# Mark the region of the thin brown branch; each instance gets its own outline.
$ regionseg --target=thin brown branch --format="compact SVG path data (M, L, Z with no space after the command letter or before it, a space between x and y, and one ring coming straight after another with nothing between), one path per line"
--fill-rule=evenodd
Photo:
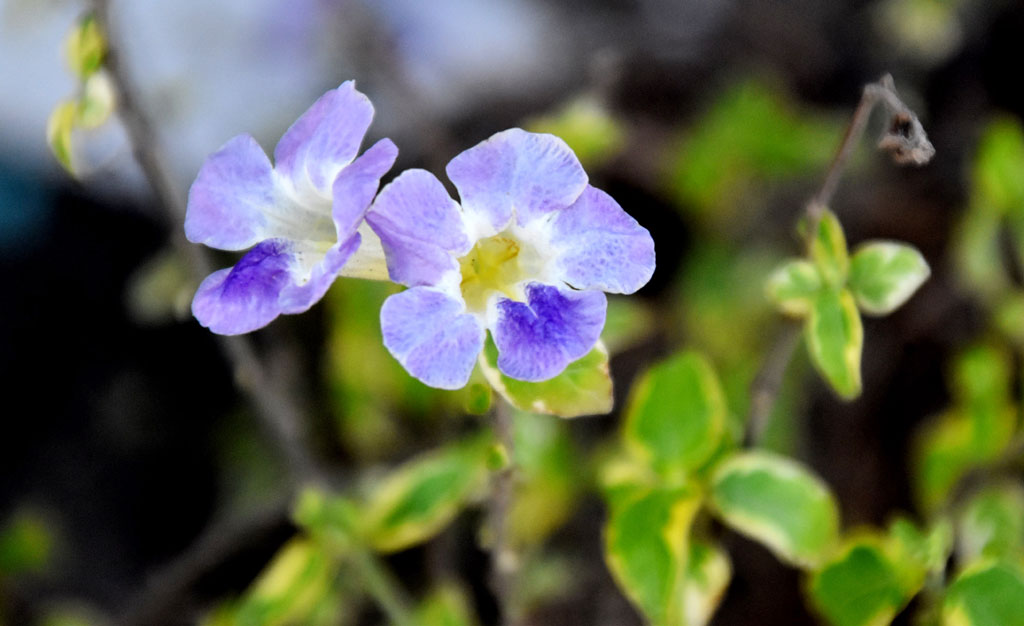
M491 560L490 583L499 604L502 626L519 626L522 620L516 597L516 580L519 568L519 556L509 542L507 521L513 501L516 478L514 456L515 451L513 418L510 406L500 398L496 396L493 409L494 426L499 441L507 456L507 466L494 476L488 512L488 524L491 534Z
M878 104L884 105L889 116L884 132L878 144L879 149L888 152L898 165L923 165L933 157L934 150L917 116L899 99L891 75L886 74L878 81L865 86L859 103L853 115L838 149L827 171L821 186L805 207L806 229L808 243L815 236L819 220L831 201L854 150L862 138L871 114ZM788 323L770 347L764 362L751 385L751 405L744 436L744 442L748 447L757 445L772 411L783 381L785 372L799 342L800 328Z
M115 91L118 115L125 127L135 158L152 188L168 226L171 246L188 264L197 283L216 268L205 248L189 243L184 236L183 226L186 208L185 200L178 191L165 160L156 131L141 102L138 91L125 66L115 29L112 24L109 0L93 0L93 8L97 22L107 39L108 47L105 64ZM305 435L306 413L292 391L258 354L251 339L246 336L218 337L222 349L233 370L237 384L247 397L257 416L286 459L294 482L324 482L323 474L310 454ZM277 345L275 351L287 350L282 346Z

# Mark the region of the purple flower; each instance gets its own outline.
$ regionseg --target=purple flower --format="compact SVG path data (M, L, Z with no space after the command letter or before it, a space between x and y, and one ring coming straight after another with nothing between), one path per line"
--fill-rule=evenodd
M282 313L302 313L319 300L347 264L359 270L365 266L353 257L363 239L357 231L378 188L380 177L390 169L398 153L390 139L382 139L357 158L358 150L375 112L369 100L349 81L323 95L288 129L274 150L274 167L254 138L246 134L235 137L206 160L190 190L185 225L187 239L221 250L249 250L234 267L215 271L202 282L192 302L192 312L201 324L220 334L241 334L264 326Z
M466 385L489 329L499 352L497 366L507 376L526 381L544 381L561 373L569 363L591 351L605 323L606 293L632 293L648 282L656 265L651 235L605 193L593 187L571 149L557 137L510 128L453 158L446 171L460 193L461 205L450 198L440 180L424 170L408 170L382 189L366 218L383 245L391 279L410 288L385 300L381 313L384 344L414 377L436 388L457 388Z

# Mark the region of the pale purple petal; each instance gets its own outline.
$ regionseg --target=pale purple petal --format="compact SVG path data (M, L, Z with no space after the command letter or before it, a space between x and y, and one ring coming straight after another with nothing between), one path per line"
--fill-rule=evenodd
M266 240L249 251L234 267L214 272L202 282L193 300L192 313L202 325L219 334L232 335L249 332L266 325L280 314L279 294L292 280L290 269L294 260L289 243L282 240Z
M648 231L629 215L606 193L589 185L575 204L557 213L552 223L551 244L558 250L555 266L562 280L577 289L595 289L615 293L633 293L648 282L655 268L654 243Z
M360 245L360 235L356 233L344 241L336 244L329 249L322 260L313 267L309 279L302 284L295 283L293 278L291 282L282 289L279 298L281 312L289 314L304 312L321 299L334 281L347 261Z
M406 171L382 189L366 217L367 221L380 238L386 255L390 278L394 281L410 286L438 284L445 273L459 268L455 257L467 253L471 245L466 235L458 204L453 201L439 180L427 171L415 169Z
M604 293L597 291L574 291L540 283L531 283L526 287L527 303L501 298L497 303L497 320L491 330L494 341L499 353L497 363L499 369L508 376L521 380L535 382L547 380L561 373L569 363L582 357L593 348L604 326L607 304Z
M499 133L456 156L447 166L447 174L458 190L463 208L467 213L480 216L497 232L506 226L515 211L518 224L524 225L549 212L567 207L574 202L587 185L587 177L577 158L565 142L553 135L532 133L514 128Z
M274 154L276 168L279 174L296 181L306 175L315 188L324 191L328 190L338 172L354 159L374 114L374 109L368 98L356 89L353 81L347 81L340 86L324 94L288 129L277 145Z
M390 139L381 139L338 174L333 184L333 206L332 213L339 241L347 239L355 232L362 220L379 187L380 178L391 168L398 154L398 149Z
M207 158L189 192L185 224L186 236L190 241L225 250L243 250L267 238L264 210L275 203L274 179L270 162L263 150L251 135L238 135Z
M463 303L437 290L426 287L415 287L389 297L381 308L381 323L384 345L412 376L433 387L445 389L456 389L465 386L469 379L478 355L483 347L485 332L482 324L475 316L465 312Z

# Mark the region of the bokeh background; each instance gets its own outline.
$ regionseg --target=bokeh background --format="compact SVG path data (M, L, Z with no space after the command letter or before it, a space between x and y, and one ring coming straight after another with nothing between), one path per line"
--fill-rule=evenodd
M651 283L630 300L614 301L607 334L619 408L638 372L682 345L705 350L723 378L737 425L747 411L747 389L781 322L762 294L763 279L776 262L801 250L794 226L827 167L864 85L891 71L902 96L920 116L938 152L924 168L899 169L870 147L882 117L875 117L832 204L852 242L889 237L914 244L930 262L934 275L908 304L889 318L865 320L864 396L843 404L820 382L801 352L790 368L764 444L808 463L835 489L846 525L884 524L894 512L919 512L910 468L915 431L951 403L950 368L954 354L1014 322L994 323L990 291L1021 285L1019 263L998 271L965 261L963 225L976 201L979 148L995 128L1018 133L1024 110L1019 64L1024 55L1024 5L1007 0L750 1L614 0L179 0L119 0L111 8L123 62L137 83L182 198L205 156L237 133L250 132L268 149L318 95L352 77L377 107L370 139L390 136L402 150L394 171L421 166L440 174L450 157L511 125L560 134L577 150L595 185L610 192L655 238L659 266ZM247 587L295 529L281 500L288 463L238 393L217 342L187 315L191 284L168 246L168 222L136 164L117 120L75 138L82 151L80 175L74 180L52 158L44 138L48 113L76 88L61 52L63 38L87 5L59 0L2 0L0 9L0 314L0 624L117 623L170 578L156 579L217 520L248 509L261 521L179 588L171 588L144 624L192 623ZM281 365L307 399L316 456L340 474L389 466L467 429L462 396L428 390L409 379L380 345L375 316L389 286L345 279L309 314L275 321L272 332L300 357ZM621 423L616 413L567 422L545 417L533 426L554 450L540 474L552 489L541 516L522 523L548 556L534 571L532 624L640 624L601 561L603 505L591 486L593 466ZM815 624L800 595L800 577L755 543L724 533L736 573L713 624ZM387 562L414 593L443 572L461 579L483 624L495 622L496 605L484 581L488 557L474 537L481 515L470 511L430 544L391 556ZM375 623L374 609L363 607L350 623ZM1000 263L1014 243L1005 240L991 258Z

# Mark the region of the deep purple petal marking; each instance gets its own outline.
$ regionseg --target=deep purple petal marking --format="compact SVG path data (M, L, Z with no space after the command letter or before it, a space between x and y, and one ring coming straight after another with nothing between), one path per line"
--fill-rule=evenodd
M249 251L234 267L214 272L202 282L193 300L192 313L202 325L219 334L230 335L246 333L264 326L280 314L279 294L292 280L290 270L293 259L289 244L282 240L266 240Z
M569 363L587 354L598 340L605 321L607 303L604 293L597 291L573 291L539 283L531 283L526 287L527 303L518 302L503 298L497 301L497 321L491 332L499 352L497 366L505 374L516 379L534 382L547 380L561 373Z
M324 94L288 129L277 145L274 154L276 168L278 173L293 180L299 180L306 175L316 189L327 191L340 170L354 159L374 114L373 106L365 95L355 89L354 81L347 81L340 86Z
M411 375L430 386L445 389L457 389L466 386L484 342L484 328L476 317L465 312L461 302L439 291L426 287L415 287L388 297L381 309L381 322L384 345Z
M414 168L404 172L381 190L365 218L380 238L386 254L389 273L392 280L409 286L436 285L445 273L459 268L455 257L468 251L470 243L465 232L458 204L451 199L444 187L431 173Z
M648 282L655 268L654 242L648 231L629 215L606 193L593 187L589 186L576 202L556 215L552 224L552 244L560 251L555 261L561 279L577 289L595 289L615 293L633 293Z
M332 215L335 223L339 240L345 240L355 232L362 220L379 187L380 178L391 168L398 154L398 149L390 139L381 139L340 172L332 185L333 199Z
M487 220L495 231L502 229L515 211L517 222L524 225L549 212L567 207L574 202L587 185L587 176L575 155L564 141L552 135L533 133L516 128L498 133L481 143L459 154L447 166L447 174L458 189L463 209L468 213L479 214Z
M274 183L270 161L252 136L239 134L206 159L190 190L185 221L186 236L190 241L225 250L243 250L266 238L264 209L274 203Z

